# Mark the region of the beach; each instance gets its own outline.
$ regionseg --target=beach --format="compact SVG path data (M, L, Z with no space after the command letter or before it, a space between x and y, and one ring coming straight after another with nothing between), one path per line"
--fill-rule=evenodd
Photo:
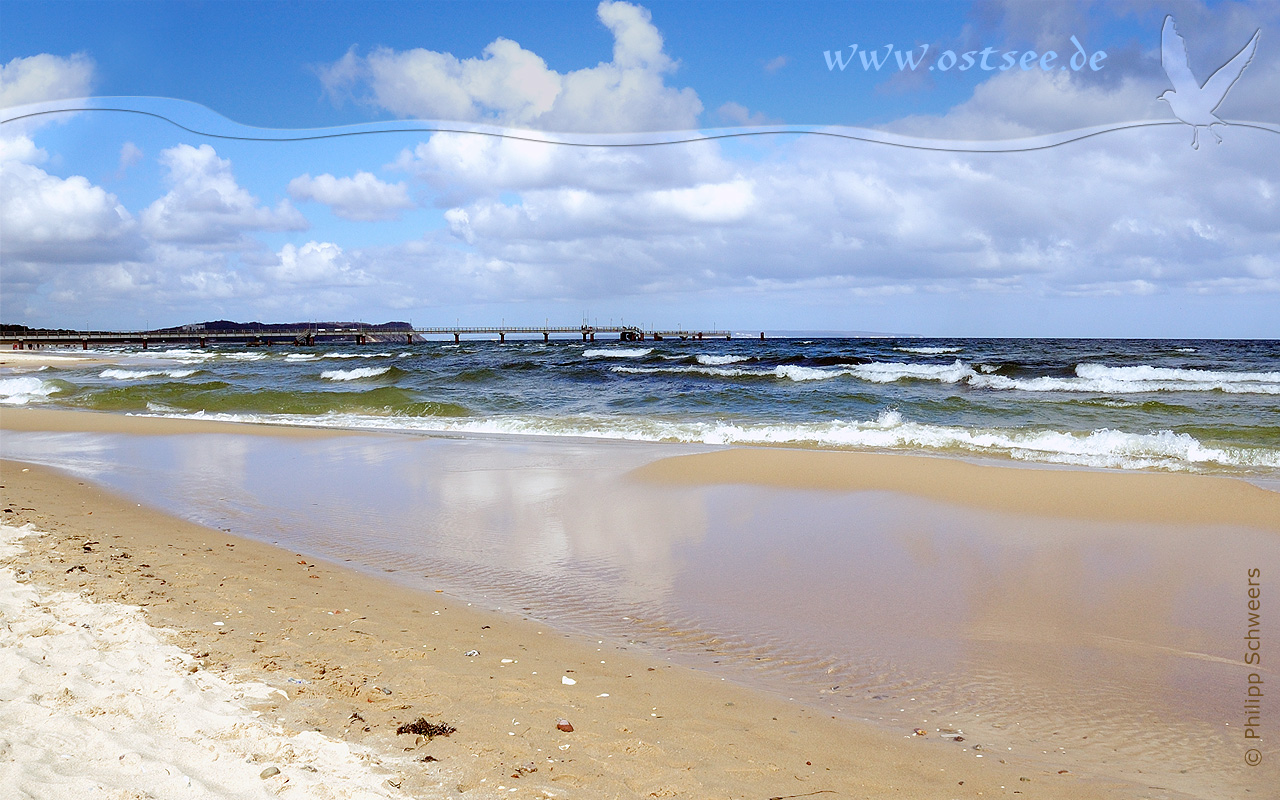
M1214 543L1229 573L1241 559L1273 564L1276 495L1234 479L975 465L948 459L768 449L681 450L682 446L432 438L31 409L3 411L5 458L3 469L5 523L47 532L21 540L26 552L9 560L30 586L135 606L203 671L281 689L268 714L288 733L311 731L371 752L381 789L409 796L612 796L781 797L817 792L870 797L1226 797L1255 795L1275 774L1267 763L1248 772L1238 763L1237 714L1210 684L1244 674L1224 643L1236 637L1216 599L1190 624L1162 606L1198 589L1187 560L1218 582L1218 567L1199 548L1205 529L1243 544ZM716 502L747 497L793 510L798 496L820 529L824 502L842 519L851 497L870 497L857 514L929 522L911 507L938 503L942 520L965 527L965 514L1010 514L1022 527L981 543L980 550L1009 551L1027 524L1088 554L1099 536L1148 565L1114 586L1077 562L1064 582L1060 552L1050 550L999 570L1001 559L987 556L981 598L922 567L960 544L891 535L914 560L900 573L891 551L867 569L889 573L902 594L855 573L819 540L797 536L786 564L764 547L770 525L730 527L741 565L714 547L723 530L710 522L655 551L624 544L656 535L625 517L645 516L679 531L700 513L720 520ZM333 460L341 455L395 474L424 459L470 477L469 515L487 517L477 475L511 473L531 477L497 505L516 534L477 554L484 567L467 566L444 540L406 539L418 556L394 550L394 527L429 511L460 525L450 504L391 510L360 505L362 493L383 507L404 490L376 488ZM546 505L551 474L581 483L618 517L580 502ZM305 476L323 485L275 484L265 476L301 455L323 462ZM834 651L873 650L858 657L803 656L805 623L823 630ZM1163 488L1209 516L1173 524L1163 515ZM541 524L591 558L539 561L548 534ZM1015 498L1051 494L1099 497L1087 513ZM326 497L354 506L349 520L315 507L298 518L277 512ZM394 730L421 717L458 730L429 740ZM862 586L849 607L829 605L830 579ZM457 491L429 472L402 478L428 495ZM1102 589L1086 614L1062 606L1092 581ZM804 560L809 547L839 568L834 578ZM167 490L161 473L140 463L185 465ZM238 459L195 484L197 453L207 466ZM241 497L226 482L229 468L246 474ZM484 543L480 528L457 540L471 550ZM739 617L714 610L715 598L742 608ZM319 472L337 469L351 480L325 484ZM602 570L609 574L575 583L574 571ZM232 509L220 525L211 493ZM342 537L352 525L364 527L363 543ZM751 594L763 579L778 583L778 591ZM152 502L138 503L142 484L152 484ZM1123 595L1136 591L1163 593L1165 600ZM774 622L794 639L764 634ZM976 499L963 512L952 492ZM686 586L680 564L700 577Z
M1070 774L1024 769L993 758L981 763L953 742L871 730L828 718L773 697L736 688L711 677L563 634L512 615L485 614L443 595L408 591L338 567L168 517L54 473L6 461L3 481L6 524L30 523L50 533L26 540L27 552L9 567L28 570L33 584L142 607L152 625L164 628L207 671L248 676L285 691L290 700L275 700L271 713L295 730L314 730L385 752L434 757L390 775L408 796L499 796L509 786L524 796L779 796L823 789L867 796L991 796L1029 776L1043 797L1104 797L1107 787ZM458 732L425 742L394 729L421 716L456 727ZM574 726L572 734L555 728L562 717ZM527 763L538 768L513 779Z

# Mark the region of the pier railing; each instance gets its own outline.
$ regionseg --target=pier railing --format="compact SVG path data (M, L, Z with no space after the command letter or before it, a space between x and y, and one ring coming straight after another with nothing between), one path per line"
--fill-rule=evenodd
M72 346L79 344L86 350L91 345L118 345L139 344L145 349L151 344L194 343L203 348L213 342L241 342L255 346L279 344L309 345L325 341L351 341L357 344L400 341L409 344L428 336L453 336L455 342L460 342L463 336L496 336L503 343L508 335L541 335L546 342L553 336L581 336L582 341L595 341L597 336L617 335L619 341L731 339L732 333L721 330L648 330L634 326L464 326L388 328L372 326L318 326L262 329L253 327L210 329L195 327L132 331L78 330L42 330L0 331L0 346L16 349L31 349L52 345Z

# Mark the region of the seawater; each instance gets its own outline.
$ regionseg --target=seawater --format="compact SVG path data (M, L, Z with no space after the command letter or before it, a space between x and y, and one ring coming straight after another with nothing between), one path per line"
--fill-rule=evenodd
M0 403L339 427L590 437L717 444L757 444L868 449L1002 458L1098 467L1223 472L1275 478L1280 474L1280 341L1157 340L779 338L653 342L491 341L356 344L337 342L308 347L108 350L118 363L0 374Z

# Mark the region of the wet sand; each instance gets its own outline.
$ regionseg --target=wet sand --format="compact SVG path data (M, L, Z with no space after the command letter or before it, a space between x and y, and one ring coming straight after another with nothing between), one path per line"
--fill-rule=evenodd
M992 757L977 760L961 743L879 730L837 719L700 673L558 632L511 615L484 613L448 596L405 589L365 575L163 515L48 469L3 463L3 513L8 524L32 523L50 535L26 541L28 552L15 563L41 585L143 607L151 624L162 627L206 669L257 679L289 694L273 711L289 729L316 730L390 752L406 750L437 759L400 778L406 796L433 796L444 772L453 791L469 797L509 796L512 787L523 797L779 797L826 790L845 797L986 797L1010 795L1015 788L1038 797L1098 798L1138 792L1138 787ZM455 726L458 732L426 741L394 729L421 716ZM570 720L573 733L557 730L558 718Z
M1280 495L1234 478L1212 476L978 464L938 457L756 448L734 449L672 457L640 468L635 476L656 483L686 485L742 484L772 487L848 491L888 491L916 495L962 506L1058 518L1175 524L1224 524L1250 526L1280 532Z
M292 548L284 551L168 517L34 468L4 464L5 499L20 513L58 519L64 538L31 556L46 581L151 604L148 613L229 670L304 691L280 712L300 728L309 724L382 747L403 745L388 729L419 714L476 719L482 732L461 749L459 734L424 745L450 754L432 769L472 763L456 784L490 791L509 766L551 753L558 761L516 780L554 792L580 784L574 795L778 797L828 789L847 796L1256 797L1280 775L1269 761L1251 771L1239 762L1237 575L1252 564L1276 568L1274 495L1240 481L1190 476L982 466L942 459L762 449L725 450L658 458L681 447L552 442L541 445L384 435L330 437L328 431L31 410L4 410L0 422L55 463L86 464L114 486L185 516L203 508L207 522ZM491 588L504 606L605 634L598 641L475 607ZM752 690L759 668L791 673L824 690L816 696ZM862 655L853 665L823 651L810 658L776 657L789 640ZM148 556L125 559L79 549L106 533ZM185 479L157 489L158 473L120 468L151 461L173 466ZM592 737L562 740L553 719L583 715ZM381 716L365 732L343 724L364 701ZM404 673L411 696L381 694L386 675ZM717 634L745 622L758 626L744 640ZM314 555L359 563L362 573L327 566ZM939 728L964 727L965 742L942 741ZM346 629L335 619L349 612L366 618ZM320 464L293 476L289 465ZM288 441L260 435L291 430Z

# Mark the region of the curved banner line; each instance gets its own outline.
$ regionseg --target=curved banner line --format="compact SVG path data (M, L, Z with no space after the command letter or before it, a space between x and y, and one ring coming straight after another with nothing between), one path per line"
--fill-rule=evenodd
M1018 139L976 141L917 138L885 131L855 127L789 125L723 129L707 131L641 132L620 134L554 133L461 123L422 122L377 122L323 129L281 130L258 128L237 123L200 104L166 98L83 98L20 106L0 111L0 125L37 120L56 115L98 111L138 115L159 120L200 137L239 141L282 142L315 141L373 134L437 133L468 134L515 141L584 148L640 148L765 136L807 135L873 143L900 148L929 151L972 153L1026 152L1050 148L1117 131L1147 127L1184 125L1179 120L1151 120L1114 123ZM1248 128L1280 134L1280 125L1257 122L1227 122L1228 126ZM203 118L184 124L173 117ZM155 111L141 106L148 105L160 106Z

